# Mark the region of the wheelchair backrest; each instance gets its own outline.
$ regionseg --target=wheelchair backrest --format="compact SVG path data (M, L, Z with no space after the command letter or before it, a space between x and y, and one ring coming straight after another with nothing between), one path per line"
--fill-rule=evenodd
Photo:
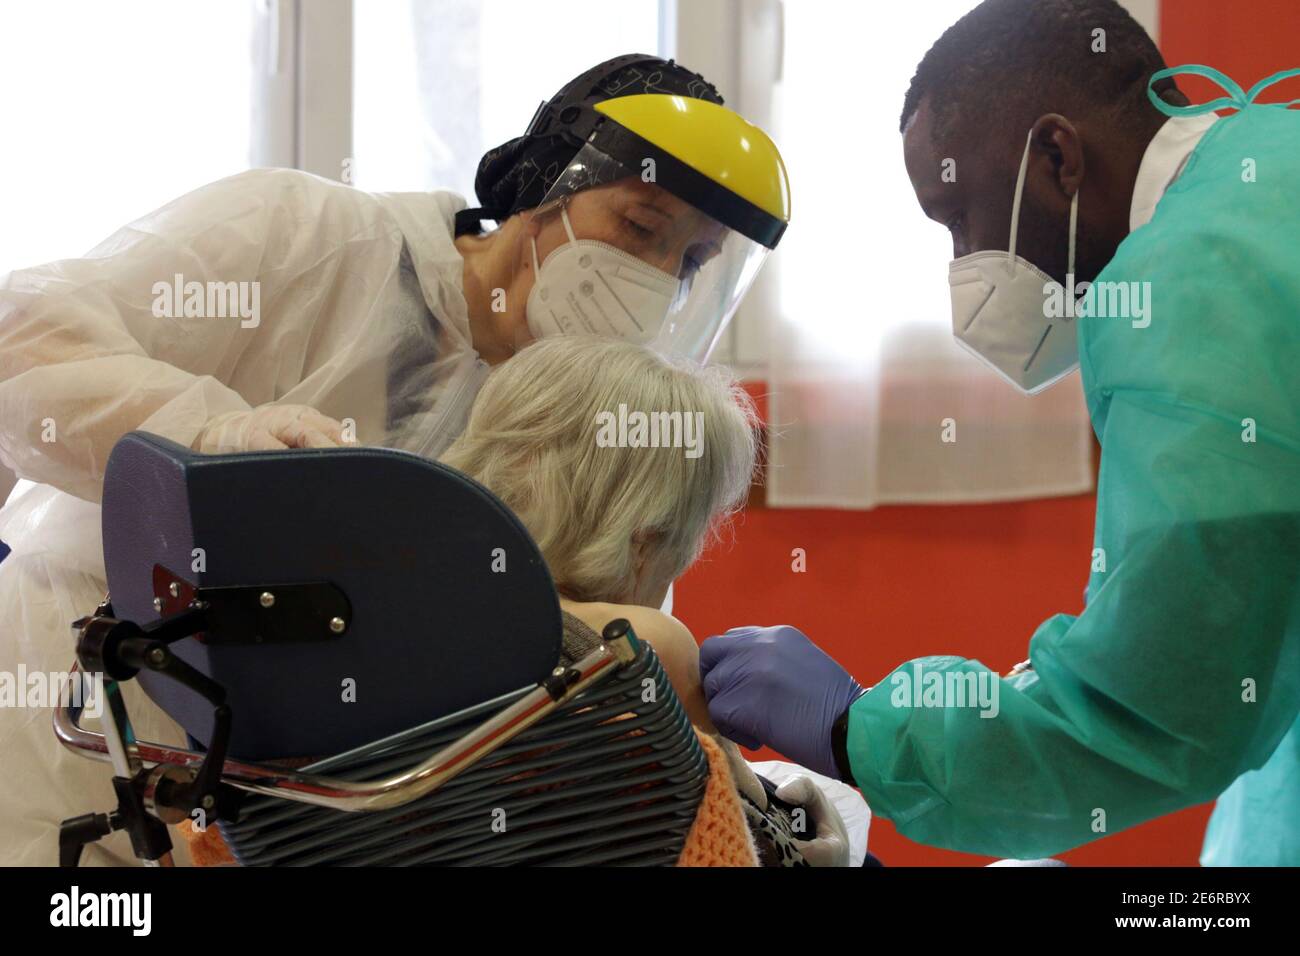
M562 622L556 591L542 557L521 522L488 491L452 469L407 453L370 447L203 456L161 437L135 431L118 442L107 464L103 500L104 553L114 617L144 623L183 609L196 594L220 596L220 626L172 646L179 656L226 687L234 716L230 755L251 760L330 755L345 751L535 684L547 675L560 657ZM145 671L139 677L149 696L201 742L211 735L212 706L183 687Z
M379 812L351 813L254 795L243 805L238 823L221 822L218 827L237 862L247 866L367 865L673 865L679 857L706 786L709 764L682 706L649 644L636 660L568 702L439 789L409 804ZM430 753L455 740L519 697L512 694L313 764L304 771L361 781L410 768ZM660 690L648 696L648 684Z

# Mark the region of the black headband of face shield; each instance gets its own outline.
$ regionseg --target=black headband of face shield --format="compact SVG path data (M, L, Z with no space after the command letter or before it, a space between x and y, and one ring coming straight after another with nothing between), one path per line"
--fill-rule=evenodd
M720 104L724 101L710 82L670 60L642 54L629 54L605 61L571 81L552 98L539 106L525 134L487 152L479 164L474 189L482 207L463 210L456 215L456 235L480 232L482 220L502 222L518 211L538 207L602 117L593 109L596 103L616 97L648 93L688 96Z

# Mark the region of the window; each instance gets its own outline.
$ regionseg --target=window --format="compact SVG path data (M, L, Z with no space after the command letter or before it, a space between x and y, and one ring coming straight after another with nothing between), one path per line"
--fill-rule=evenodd
M3 229L0 233L0 272L83 254L124 224L205 183L237 172L249 166L251 6L245 2L204 3L197 0L136 0L130 4L80 0L47 0L0 6L0 90L4 90L6 128L0 180Z
M994 501L1085 492L1092 487L1091 432L1077 375L1033 399L1017 393L957 346L952 338L948 267L953 252L947 231L920 213L904 164L898 120L906 90L921 58L943 31L976 5L977 0L934 0L910 6L905 16L882 20L876 5L802 1L784 3L782 68L774 99L773 133L789 168L793 213L791 226L770 266L779 291L767 309L750 310L741 320L767 320L771 334L759 351L759 366L770 388L769 413L778 424L771 441L768 502L780 506L867 508L886 503Z
M408 190L449 189L461 193L474 205L473 182L479 160L487 150L523 133L537 106L575 76L604 60L627 52L658 53L661 47L659 0L622 0L615 14L586 0L553 0L544 4L521 0L400 0L354 5L353 183L368 190Z

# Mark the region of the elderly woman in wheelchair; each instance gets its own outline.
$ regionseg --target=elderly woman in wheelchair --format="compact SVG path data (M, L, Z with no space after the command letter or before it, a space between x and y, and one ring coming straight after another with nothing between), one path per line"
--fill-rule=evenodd
M639 346L609 340L562 338L535 343L496 371L478 396L466 431L438 464L405 453L363 448L203 456L143 432L126 436L115 450L104 481L104 548L111 600L78 625L81 675L102 673L112 683L136 682L187 733L188 749L139 741L124 707L110 707L102 734L82 728L75 705L59 711L55 731L69 750L113 763L118 813L65 820L60 843L64 863L115 828L130 829L137 857L169 859L160 824L184 821L195 859L259 865L350 864L785 865L845 861L847 840L835 811L814 787L797 788L810 807L784 802L712 728L700 689L696 641L681 623L658 609L671 582L690 565L746 494L755 460L754 414L745 394L719 371L671 362Z
M562 600L566 654L576 657L598 640L597 632L612 619L626 618L656 652L691 721L723 751L762 860L771 864L804 862L796 843L811 838L801 825L807 821L765 787L731 742L715 734L700 686L697 643L680 621L660 611L670 584L686 570L744 500L755 470L757 419L749 396L721 369L667 360L649 350L612 339L558 338L534 344L498 370L479 395L466 430L442 460L485 485L521 518L544 555Z
M696 643L679 621L659 611L671 583L686 570L747 492L754 467L756 444L754 415L748 397L716 371L673 364L648 350L613 340L589 338L555 338L529 347L491 377L478 397L465 431L441 460L484 485L520 518L541 550L561 598L567 637L579 637L617 617L627 617L656 651L693 723L712 730L699 686ZM641 433L616 431L621 407L623 421L647 422ZM661 427L651 447L650 421Z

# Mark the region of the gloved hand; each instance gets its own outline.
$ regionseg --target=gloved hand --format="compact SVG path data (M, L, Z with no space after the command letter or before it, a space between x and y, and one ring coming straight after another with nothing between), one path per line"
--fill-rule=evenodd
M191 445L194 450L209 454L278 449L334 447L343 444L342 424L305 405L263 405L245 412L232 412L217 416L207 423Z
M724 736L752 749L766 743L797 763L838 780L841 776L831 748L831 727L863 690L856 680L798 630L790 626L762 627L731 628L725 635L711 637L700 646L700 672L711 719Z
M847 830L839 812L812 778L801 774L786 781L776 790L776 798L804 808L809 840L796 839L795 843L805 860L812 866L825 866L844 867L850 864L850 845Z

